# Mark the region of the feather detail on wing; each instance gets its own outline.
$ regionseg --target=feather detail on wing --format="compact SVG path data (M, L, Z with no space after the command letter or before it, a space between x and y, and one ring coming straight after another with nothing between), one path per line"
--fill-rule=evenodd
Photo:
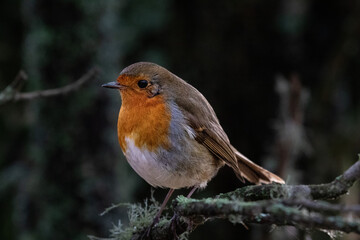
M217 137L214 133L206 129L201 128L196 130L196 134L195 139L200 143L204 145L207 149L219 159L223 160L225 163L233 169L237 177L244 183L244 178L250 182L257 184L268 184L274 182L284 184L284 180L279 177L256 164L240 153L233 147L222 139Z
M200 123L194 117L188 113L186 116L189 122L190 127L194 128L195 135L195 139L201 144L207 148L214 156L220 160L224 161L226 165L230 166L233 170L238 178L244 183L244 179L256 184L267 184L272 182L276 182L281 184L285 183L283 179L254 163L239 152L231 145L225 133L218 122L208 122L206 126L198 124Z
M214 155L219 159L223 160L225 163L238 172L240 172L239 165L238 167L237 161L237 157L234 151L232 150L231 145L226 142L222 139L218 137L213 133L210 130L202 128L197 128L199 129L195 129L196 134L195 138L198 142L202 144ZM240 175L240 180L244 182L244 178Z
M230 166L234 171L237 177L244 182L244 178L251 182L256 184L276 182L279 183L285 183L282 179L274 174L257 165L238 152L231 144L226 134L222 128L211 105L207 101L204 96L193 87L181 79L176 77L178 81L175 81L178 85L173 89L175 102L180 108L184 116L188 121L189 126L195 131L195 139L204 146L220 161L224 161L226 165ZM185 91L188 94L184 94Z

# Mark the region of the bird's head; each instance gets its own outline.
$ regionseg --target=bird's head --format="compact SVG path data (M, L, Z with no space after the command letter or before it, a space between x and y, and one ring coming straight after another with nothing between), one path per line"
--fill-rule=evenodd
M153 98L159 95L169 95L168 92L170 92L172 87L177 85L176 82L179 81L177 77L166 69L156 64L147 62L139 62L131 65L122 70L116 81L107 83L102 85L102 87L118 89L123 97L128 96L138 97L143 98Z

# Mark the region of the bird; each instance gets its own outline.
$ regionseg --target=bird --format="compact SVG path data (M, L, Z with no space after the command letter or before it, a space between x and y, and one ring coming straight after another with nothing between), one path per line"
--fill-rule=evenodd
M191 188L188 198L199 188L205 188L207 184L217 173L219 169L225 165L229 166L243 183L245 180L255 184L284 183L283 179L251 161L232 146L228 137L222 127L212 107L203 95L194 87L162 66L149 62L137 62L123 69L115 81L103 84L102 87L120 90L121 100L121 106L118 117L117 129L119 144L128 162L135 172L153 187L169 188L169 190L154 220L153 225L157 223L163 210L175 189Z

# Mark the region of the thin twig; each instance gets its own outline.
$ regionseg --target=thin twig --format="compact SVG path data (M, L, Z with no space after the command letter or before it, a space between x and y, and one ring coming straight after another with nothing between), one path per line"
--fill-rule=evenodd
M19 91L23 86L25 82L28 78L28 77L24 70L20 70L14 80L11 84L11 87L16 90Z
M87 73L74 82L65 86L59 88L44 90L37 91L22 93L18 92L20 87L17 87L19 82L23 82L23 80L27 79L25 72L21 71L15 79L4 91L0 93L0 104L2 104L11 101L28 101L33 100L39 98L52 97L67 94L78 89L87 82L97 76L99 72L99 68L95 67L90 69Z
M25 82L28 78L27 75L24 70L20 70L13 81L1 92L0 93L0 104L7 102L12 100L17 92L22 88Z

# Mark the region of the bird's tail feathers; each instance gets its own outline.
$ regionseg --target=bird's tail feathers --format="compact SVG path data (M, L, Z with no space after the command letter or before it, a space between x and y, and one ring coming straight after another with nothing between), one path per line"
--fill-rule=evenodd
M243 180L244 178L250 182L257 184L268 184L274 182L282 184L285 184L284 180L275 174L274 174L254 163L246 157L237 151L236 150L236 154L238 165L238 169L234 169L235 173L236 173L237 177Z

